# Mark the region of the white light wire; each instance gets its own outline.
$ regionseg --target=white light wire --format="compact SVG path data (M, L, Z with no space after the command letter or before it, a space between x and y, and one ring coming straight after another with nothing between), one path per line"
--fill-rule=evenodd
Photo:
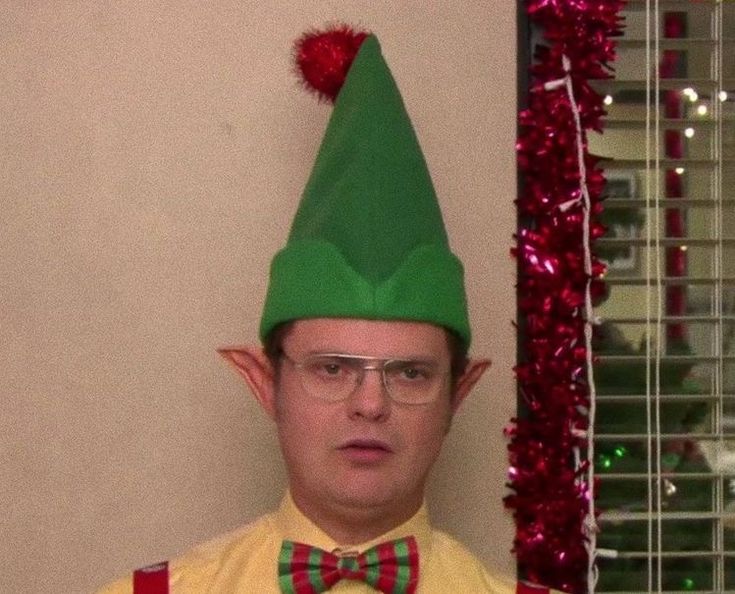
M596 537L598 530L595 514L594 489L594 426L596 410L596 389L594 378L592 348L592 327L596 322L591 295L592 269L592 257L590 241L590 223L591 203L587 182L586 165L584 159L584 151L583 134L578 106L574 94L571 72L571 63L567 55L562 55L562 63L565 74L563 78L546 83L544 89L551 90L564 86L568 97L575 124L577 157L580 180L580 191L583 210L583 242L584 268L587 278L585 290L585 323L584 327L587 380L589 392L588 425L586 433L587 492L588 508L583 524L583 536L585 536L585 546L588 556L587 582L588 594L594 594L599 575L595 560L599 552L596 546ZM561 210L566 210L581 200L575 199L561 205ZM578 448L575 448L575 470L579 469L581 463Z

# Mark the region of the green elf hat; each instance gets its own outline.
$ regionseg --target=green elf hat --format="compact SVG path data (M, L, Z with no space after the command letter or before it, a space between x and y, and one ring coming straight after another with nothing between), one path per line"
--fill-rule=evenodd
M429 322L453 330L468 348L470 335L461 261L451 252L437 199L425 160L397 86L383 58L377 37L339 25L321 33L308 33L296 43L296 59L305 81L323 97L334 101L334 109L292 225L286 246L275 255L271 265L270 282L260 327L261 341L280 323L305 318L354 318Z

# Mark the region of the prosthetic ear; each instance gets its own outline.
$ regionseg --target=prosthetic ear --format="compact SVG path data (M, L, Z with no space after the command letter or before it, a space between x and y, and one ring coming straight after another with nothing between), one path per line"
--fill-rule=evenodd
M455 413L463 401L483 375L491 365L490 359L470 359L466 366L464 373L457 379L452 397L452 412Z
M234 346L221 348L216 351L242 376L259 404L271 418L275 418L275 375L273 366L261 347Z

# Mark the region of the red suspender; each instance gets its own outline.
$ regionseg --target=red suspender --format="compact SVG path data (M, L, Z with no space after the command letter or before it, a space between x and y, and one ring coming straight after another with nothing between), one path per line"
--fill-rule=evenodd
M168 561L135 570L133 574L133 594L169 594L169 586Z

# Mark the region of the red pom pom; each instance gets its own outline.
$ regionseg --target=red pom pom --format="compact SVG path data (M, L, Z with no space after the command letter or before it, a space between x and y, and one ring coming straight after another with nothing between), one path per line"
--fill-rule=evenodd
M316 92L320 98L334 102L344 82L350 67L364 39L368 36L367 32L356 30L346 24L339 24L328 27L325 31L311 31L304 34L295 44L295 60L302 80L307 88Z

